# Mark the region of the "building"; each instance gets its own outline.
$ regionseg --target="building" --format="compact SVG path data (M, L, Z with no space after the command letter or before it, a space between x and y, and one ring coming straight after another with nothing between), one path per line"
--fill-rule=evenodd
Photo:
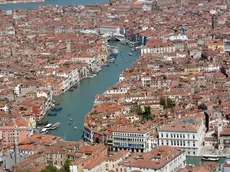
M220 132L219 137L219 149L221 150L226 149L230 149L230 125L229 125L225 127L224 127L222 131Z
M103 25L99 27L99 33L102 34L108 33L115 34L113 33L120 34L120 27L118 26L107 25Z
M161 171L168 172L176 171L180 168L182 168L186 166L186 164L185 160L186 160L184 151L182 149L170 147L168 146L159 146L149 152L139 156L137 154L134 159L127 161L129 160L124 160L125 162L121 165L125 167L125 171L130 172L138 171L145 172L153 171L158 172L163 172Z
M139 128L127 127L119 127L121 128L114 129L112 133L112 146L115 151L125 149L127 149L133 152L146 152L149 150L151 150L151 146L156 145L156 139L154 139L150 138L151 130L144 130Z
M226 159L225 161L221 166L221 172L229 172L230 170L230 159Z
M159 131L159 145L164 145L182 148L185 150L186 155L191 155L195 156L199 155L199 152L203 143L204 138L205 134L205 126L203 117L199 117L198 115L196 116L188 116L175 120L170 124L163 126Z
M170 52L174 52L176 51L176 47L172 44L174 43L168 42L163 42L159 40L149 40L147 44L143 47L142 46L141 53L141 54L150 53L161 53Z
M17 118L14 125L14 122L12 121L9 122L8 125L0 127L0 136L2 139L2 144L4 148L8 146L7 145L11 144L11 145L15 143L15 136L17 136L17 142L19 142L25 139L32 134L32 127L30 127L31 124L29 122L22 118Z
M224 51L226 52L230 52L230 40L228 39L224 39Z

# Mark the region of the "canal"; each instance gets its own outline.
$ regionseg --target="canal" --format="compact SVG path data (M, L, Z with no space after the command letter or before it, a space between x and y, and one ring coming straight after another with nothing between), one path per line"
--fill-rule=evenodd
M58 107L63 107L62 111L58 112L57 116L53 117L48 116L48 120L50 123L61 122L60 127L55 130L49 132L49 134L60 136L67 140L80 140L82 134L84 119L85 115L92 109L96 95L105 92L109 87L114 85L118 82L119 74L127 68L129 68L138 57L138 51L132 53L132 56L129 56L129 53L132 49L127 45L120 44L119 42L110 42L110 45L118 45L119 49L119 53L115 63L111 63L109 67L105 67L100 71L96 77L92 78L83 79L80 83L77 89L72 92L67 92L55 98L61 103ZM70 121L69 118L72 118L72 123L73 124L69 125ZM70 116L66 115L70 112ZM73 127L77 127L76 131Z

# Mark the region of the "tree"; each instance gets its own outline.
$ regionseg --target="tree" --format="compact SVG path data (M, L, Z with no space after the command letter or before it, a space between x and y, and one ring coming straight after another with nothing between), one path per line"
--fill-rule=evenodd
M138 103L136 101L133 106L132 106L130 110L131 112L136 114L137 115L142 116L142 112L143 113L141 108L140 105L136 104Z
M60 170L57 171L60 172L70 172L70 166L69 168L71 161L72 160L66 160L63 166Z
M160 106L161 104L164 108L165 110L166 102L165 100L162 96L160 99Z
M167 108L171 108L175 106L175 103L169 98L167 98Z
M160 105L162 105L164 109L171 108L173 108L175 105L175 103L172 99L168 98L165 100L162 96L160 99Z
M145 106L144 108L144 112L142 114L142 118L147 120L152 119L151 107L149 106Z
M49 165L47 166L46 167L46 168L40 171L43 172L58 172L58 170L55 166Z

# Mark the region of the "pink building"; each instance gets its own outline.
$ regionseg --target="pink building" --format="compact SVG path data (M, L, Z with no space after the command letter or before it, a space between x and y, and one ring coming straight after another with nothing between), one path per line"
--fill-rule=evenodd
M31 135L32 128L30 126L29 122L24 119L20 118L21 119L16 119L16 127L14 126L14 122L12 121L10 121L7 125L0 127L0 136L2 143L2 144L4 148L8 146L7 145L11 144L11 145L15 143L15 136L17 136L17 142L20 142L25 139L29 136Z

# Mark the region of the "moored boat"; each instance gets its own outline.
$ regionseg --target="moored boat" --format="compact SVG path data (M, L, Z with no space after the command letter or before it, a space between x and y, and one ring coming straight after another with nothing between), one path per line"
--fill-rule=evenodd
M52 112L47 114L49 116L56 116L58 114L56 112Z
M55 112L63 110L62 109L62 107L58 108L54 108L50 110L54 112Z
M78 88L77 84L75 84L71 87L75 89Z
M132 56L132 53L130 51L129 56Z
M71 88L67 91L75 91L73 90L75 89Z
M48 129L46 128L44 128L39 132L44 135L48 133Z
M52 130L53 130L59 127L61 123L59 122L58 122L54 124L49 128Z
M115 61L115 59L110 59L109 61L110 63L114 63Z
M219 156L217 155L211 155L205 154L207 155L203 155L202 160L205 161L218 161L219 160Z
M50 123L48 124L43 128L50 130L49 129L51 128L52 124Z

